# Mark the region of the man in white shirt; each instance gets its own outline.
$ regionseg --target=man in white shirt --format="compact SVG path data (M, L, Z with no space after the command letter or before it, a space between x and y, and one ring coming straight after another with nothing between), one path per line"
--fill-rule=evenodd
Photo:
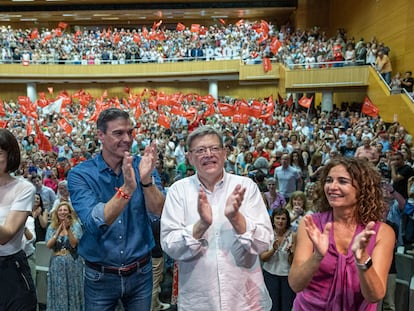
M200 127L191 133L187 140L189 161L196 169L197 173L174 183L169 189L161 219L161 244L164 251L178 262L178 310L186 310L233 311L270 310L272 304L264 282L258 255L269 247L273 236L273 230L260 192L254 181L249 178L227 173L223 170L226 156L221 133L211 127Z

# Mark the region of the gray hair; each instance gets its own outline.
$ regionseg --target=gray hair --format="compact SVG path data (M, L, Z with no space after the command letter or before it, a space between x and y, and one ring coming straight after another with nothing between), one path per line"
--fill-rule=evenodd
M190 148L193 141L195 139L199 137L203 137L207 135L214 135L218 137L220 142L220 147L223 147L223 136L221 132L214 128L210 126L201 126L203 127L199 127L192 132L191 132L187 138L187 147Z

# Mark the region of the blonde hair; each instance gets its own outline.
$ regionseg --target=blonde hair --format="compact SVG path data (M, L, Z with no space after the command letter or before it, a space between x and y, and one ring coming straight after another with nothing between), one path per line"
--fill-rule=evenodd
M56 208L52 213L51 218L51 222L50 224L51 228L56 229L59 227L60 223L58 217L58 212L61 206L67 206L69 211L69 215L68 220L69 218L69 224L71 228L74 222L79 222L77 215L72 206L70 202L64 201L60 203L59 204Z

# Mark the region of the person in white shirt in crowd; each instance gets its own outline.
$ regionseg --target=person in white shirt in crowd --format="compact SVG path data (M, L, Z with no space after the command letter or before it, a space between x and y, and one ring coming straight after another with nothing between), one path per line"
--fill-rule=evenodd
M188 157L191 163L195 166L197 173L174 183L169 189L161 218L161 244L164 251L178 262L178 310L207 310L211 311L228 310L249 311L270 310L272 303L265 285L258 255L269 248L273 235L273 231L267 210L258 187L252 179L224 172L224 163L226 156L221 133L211 126L197 128L187 137L187 144L189 148Z

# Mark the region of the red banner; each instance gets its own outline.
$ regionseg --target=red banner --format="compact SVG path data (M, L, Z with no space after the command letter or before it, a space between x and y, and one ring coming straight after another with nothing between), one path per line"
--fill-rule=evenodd
M379 111L378 107L375 106L369 98L370 97L366 96L363 103L361 112L369 116L376 117L379 115Z
M263 59L263 66L264 72L268 72L272 70L272 65L270 59L271 58L266 57L264 58Z
M309 108L311 105L313 99L313 95L311 98L307 98L304 94L303 97L298 101L299 105L303 106L301 107Z

